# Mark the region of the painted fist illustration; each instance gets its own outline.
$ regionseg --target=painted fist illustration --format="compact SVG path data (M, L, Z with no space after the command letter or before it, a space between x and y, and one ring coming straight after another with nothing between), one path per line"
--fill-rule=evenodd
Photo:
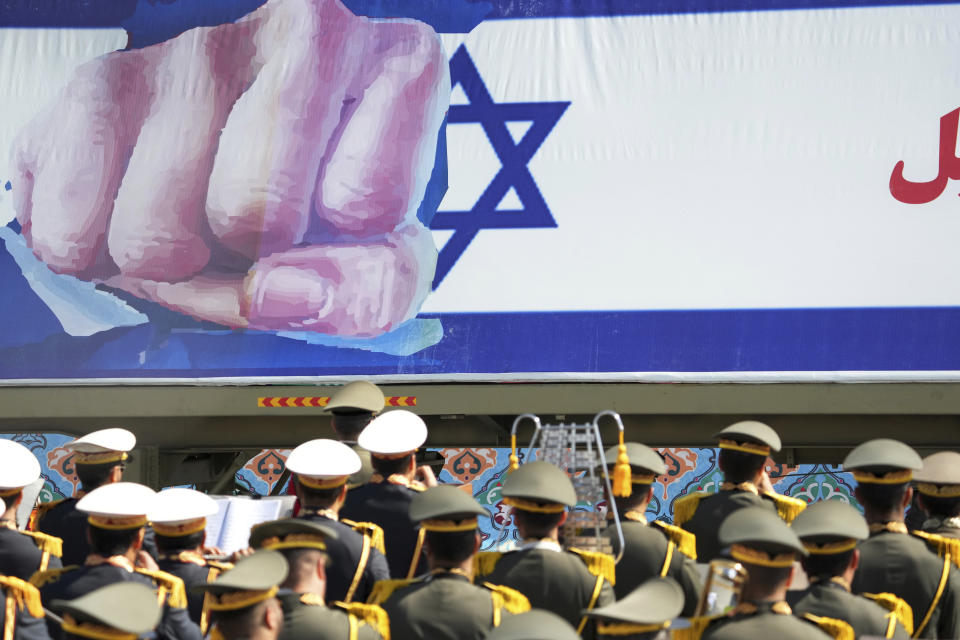
M109 53L82 66L55 101L22 131L14 146L15 206L24 237L36 255L54 271L104 283L194 317L230 326L267 330L299 330L351 336L376 336L415 316L428 293L437 260L431 233L415 217L433 165L438 132L449 100L447 66L438 37L429 26L410 20L375 21L355 16L336 0L272 0L236 23L193 29L171 40L142 49Z

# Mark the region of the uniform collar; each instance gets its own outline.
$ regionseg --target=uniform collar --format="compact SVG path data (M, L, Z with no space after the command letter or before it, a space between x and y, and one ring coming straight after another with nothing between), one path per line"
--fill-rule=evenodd
M840 588L848 592L851 592L851 585L841 576L834 576L828 580L824 580L816 578L810 579L810 584L812 585Z
M924 531L931 531L942 528L956 529L960 529L960 517L952 517L944 519L933 517L926 519L921 528Z
M755 484L751 482L744 482L737 484L730 482L722 482L719 489L723 492L727 492L738 491L751 493L755 495L759 495L759 490Z
M335 521L339 521L339 515L337 512L330 509L319 509L305 508L300 512L304 515L316 515Z
M877 534L885 532L903 534L907 534L908 530L906 526L903 522L895 521L888 521L890 522L878 523L873 523L869 525L869 531L871 536Z
M382 484L384 483L411 488L422 491L427 487L417 480L410 480L405 475L399 474L393 474L385 479L378 473L374 473L371 477L369 482L372 484Z
M648 520L645 515L645 513L638 510L627 510L623 515L624 519L643 524L644 525L648 525Z
M462 569L458 568L438 568L430 571L428 580L439 579L462 579L472 583L472 579L468 573Z
M542 539L528 539L523 541L517 548L517 550L531 550L538 549L555 551L560 552L563 550L559 543L555 540L548 538Z
M126 556L118 555L106 557L96 554L90 554L86 559L84 566L93 567L105 564L124 569L131 573L135 571L134 565Z
M784 600L777 602L761 602L757 603L751 602L743 602L737 605L730 615L753 615L763 613L772 613L780 615L792 615L792 609Z

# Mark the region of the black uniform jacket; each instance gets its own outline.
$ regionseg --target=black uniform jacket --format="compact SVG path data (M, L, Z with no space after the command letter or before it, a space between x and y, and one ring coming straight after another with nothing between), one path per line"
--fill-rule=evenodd
M352 526L322 513L303 510L298 517L327 526L335 530L339 536L335 539L327 539L326 544L330 561L327 566L327 577L326 600L330 602L347 600L348 593L352 602L366 602L376 581L390 579L389 569L383 553L372 547L369 539L365 542L365 536L355 530ZM349 594L350 588L357 579L353 593ZM365 543L369 550L364 553Z
M644 520L625 519L621 522L625 546L623 555L616 566L616 582L613 589L618 600L623 598L649 579L657 577L670 577L680 584L684 592L685 602L681 615L685 617L693 616L699 601L699 597L702 586L695 560L683 554L668 536L668 529L657 523L646 524ZM619 541L614 526L610 526L604 533L612 542L615 556L619 549Z
M805 590L788 592L787 599L795 614L800 615L810 613L818 616L843 620L853 627L856 637L865 636L872 636L890 638L909 638L910 635L893 613L866 597L852 594L842 582L830 581L820 581L812 584Z
M0 574L19 578L28 581L35 572L47 569L54 569L62 567L60 558L47 551L43 551L38 545L43 543L41 538L35 534L25 533L9 527L0 527Z
M529 601L517 592L487 583L473 584L465 574L459 572L437 571L413 580L398 580L379 584L371 600L380 604L389 616L391 640L416 640L427 638L434 640L483 640L493 628L499 625L504 616L529 610Z
M945 557L941 558L929 549L926 542L905 532L882 530L871 533L871 537L860 544L860 563L851 586L855 593L867 592L872 593L888 592L897 595L908 603L913 611L914 637L925 638L960 638L960 573ZM892 529L899 523L890 523Z
M349 490L346 502L340 512L340 517L359 522L371 522L380 526L384 530L386 558L391 578L399 579L406 578L417 546L418 538L418 529L409 517L409 505L413 498L421 490L419 483L411 483L410 487L388 481L373 482ZM424 554L420 553L414 575L419 575L427 570Z
M176 577L165 574L160 578L150 576L140 571L131 571L123 567L105 563L94 566L71 566L36 574L31 581L39 588L43 602L47 605L55 599L71 600L107 585L122 581L136 581L153 588L160 586L159 582L164 582L166 587L179 581ZM171 606L169 600L165 604L161 621L157 628L157 637L161 640L201 640L202 636L198 626L190 620L187 608ZM61 630L57 624L50 622L48 627L53 638L61 638ZM181 582L178 590L182 595L184 587ZM176 590L167 588L168 592Z
M349 636L351 614L337 607L326 607L320 599L309 594L286 593L278 596L284 613L284 622L278 640L346 640ZM380 635L373 627L358 619L356 623L358 627L357 640L379 640Z
M756 603L756 613L739 614L735 613L728 617L719 618L711 623L701 636L701 640L734 640L755 639L798 640L833 640L831 636L811 622L787 613L778 613L772 610L772 603Z
M614 602L615 596L611 583L601 575L594 575L587 567L582 557L573 552L560 550L557 544L544 541L525 545L519 549L502 554L491 571L482 571L483 579L491 583L512 588L525 595L533 608L545 609L562 617L576 629L580 627L583 620L581 612L586 609L598 608ZM583 637L592 636L593 625L584 625ZM480 565L482 570L485 563L481 558Z
M707 495L701 498L694 514L688 521L677 523L683 528L696 536L697 562L708 563L721 555L722 548L718 539L718 532L720 525L731 513L742 508L756 506L767 508L776 514L777 508L772 500L748 491L740 490L730 490Z

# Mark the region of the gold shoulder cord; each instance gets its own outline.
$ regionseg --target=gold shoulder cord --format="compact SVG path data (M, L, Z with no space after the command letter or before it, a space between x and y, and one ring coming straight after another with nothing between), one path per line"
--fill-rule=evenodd
M605 578L601 575L597 577L594 589L589 603L586 608L588 611L594 608L600 595ZM588 621L588 616L583 616L577 628L577 633L581 634Z
M949 572L951 561L950 553L946 553L944 557L943 567L938 587L930 606L920 625L916 628L912 637L916 638L919 637L929 622L944 592Z
M362 547L361 554L354 577L344 599L345 602L350 603L353 599L368 562L371 548L371 537L365 534L362 534Z
M409 569L405 578L409 580L414 577L425 539L426 530L422 526L418 532L417 542L415 548Z
M659 575L662 577L666 577L670 567L676 545L672 540L668 540L668 545L663 565Z

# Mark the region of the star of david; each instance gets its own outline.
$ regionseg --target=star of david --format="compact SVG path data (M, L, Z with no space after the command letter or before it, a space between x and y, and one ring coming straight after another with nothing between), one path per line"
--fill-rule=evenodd
M461 45L449 62L452 89L459 84L470 104L450 106L446 124L480 124L501 164L501 168L469 211L437 211L429 227L435 230L450 230L455 231L440 252L433 287L437 287L481 229L555 228L557 225L529 169L528 164L571 102L542 102L498 103L494 102L465 46ZM512 187L523 209L504 210L497 208ZM507 122L531 122L530 126L519 141L515 141L507 126Z

